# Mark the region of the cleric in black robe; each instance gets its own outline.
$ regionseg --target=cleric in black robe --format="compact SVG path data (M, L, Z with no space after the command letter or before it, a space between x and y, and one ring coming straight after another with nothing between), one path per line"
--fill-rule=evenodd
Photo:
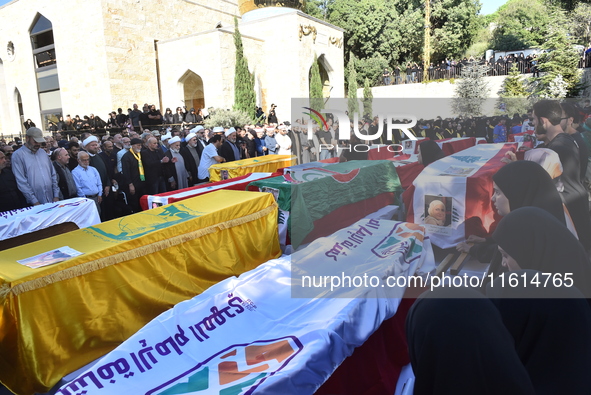
M578 288L587 298L591 298L591 263L588 256L583 247L571 232L557 219L551 214L537 207L523 207L510 212L502 219L493 234L493 238L499 247L499 251L503 254L503 264L511 271L526 269L538 270L544 273L561 273L562 280L567 272L572 277L574 286Z
M475 290L464 288L439 288L432 292L426 292L419 297L409 312L406 321L406 333L410 359L415 376L414 395L526 395L535 393L530 379L513 346L513 339L503 324L500 314L491 301Z
M538 395L548 395L561 394L578 395L589 394L591 387L591 315L591 309L579 290L573 287L555 287L551 281L545 286L536 286L536 281L544 282L546 277L540 272L532 270L522 270L514 273L521 280L513 287L507 286L506 277L504 284L501 278L496 279L486 290L486 296L490 298L500 312L505 326L514 339L516 353L528 372L531 381Z

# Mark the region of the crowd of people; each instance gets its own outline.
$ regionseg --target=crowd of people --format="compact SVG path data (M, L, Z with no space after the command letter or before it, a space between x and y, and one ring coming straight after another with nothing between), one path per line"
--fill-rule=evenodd
M427 71L429 80L460 78L464 67L475 64L485 66L488 68L487 76L500 76L509 75L514 65L520 74L526 74L531 73L533 77L539 77L540 70L538 69L539 62L537 54L532 54L525 56L523 52L518 53L514 53L503 56L486 58L484 55L480 58L466 57L460 60L452 59L447 58L438 62L430 63ZM382 72L381 81L383 85L419 83L423 81L425 72L424 62L407 62L406 64L396 65L391 70L387 68ZM583 68L591 67L591 45L581 55L578 67Z
M284 124L263 124L207 129L201 125L185 124L181 127L169 127L163 132L158 128L146 129L140 134L134 130L121 133L99 135L85 132L66 140L60 131L46 137L40 129L30 125L26 132L25 141L0 141L0 212L77 197L85 197L95 201L102 220L107 220L141 210L138 198L145 194L156 194L190 187L209 180L209 169L213 164L275 154L287 155L291 153L291 139L287 136L289 121Z
M540 144L534 149L551 150L558 156L562 166L562 174L555 178L539 164L508 155L506 165L493 176L494 194L491 199L501 219L491 238L486 239L473 235L456 247L491 265L489 271L495 277L479 292L468 289L445 289L423 295L412 308L407 318L407 334L411 361L416 378L415 393L543 393L585 394L591 387L588 371L591 366L591 309L587 301L591 300L591 221L588 184L591 147L591 105L588 99L581 106L542 99L528 113L515 116L421 120L413 129L414 135L432 138L419 144L419 162L426 166L444 156L435 140L464 136L484 137L490 142L505 142L511 134L529 131ZM140 211L139 197L185 188L208 181L210 165L272 154L295 154L301 163L338 156L339 126L337 120L327 116L328 131L316 128L313 140L307 140L307 126L302 119L293 125L288 122L208 128L190 120L162 131L154 124L148 127L140 120L140 130L124 128L121 133L104 134L85 132L66 141L59 130L49 137L33 125L27 128L25 141L0 142L0 211L53 202L78 196L94 200L103 220ZM572 275L573 287L548 286L543 288L527 287L527 282L541 273ZM434 199L424 223L442 226L446 206ZM525 279L519 287L501 287L498 283L500 275L514 273ZM358 126L364 133L375 134L379 127L380 117L361 120ZM377 141L386 144L399 142L406 136L394 135L395 141ZM355 159L349 149L340 160Z

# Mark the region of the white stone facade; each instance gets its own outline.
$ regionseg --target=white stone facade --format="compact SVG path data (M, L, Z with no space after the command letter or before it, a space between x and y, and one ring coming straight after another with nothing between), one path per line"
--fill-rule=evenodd
M153 103L162 108L184 105L183 78L190 70L202 78L205 107L232 107L234 95L233 88L235 56L233 33L235 16L241 21L236 0L28 0L15 0L0 9L0 134L20 133L21 125L16 91L21 94L23 116L41 126L40 109L30 35L30 29L39 13L52 22L63 115L88 115L92 112L105 120L108 113L120 107L125 110L133 104ZM308 74L315 53L328 71L333 97L344 97L343 48L337 45L343 38L342 30L292 9L286 9L285 13L241 22L240 28L250 69L255 72L259 103L266 112L271 102L278 104L279 119L289 120L290 98L308 96ZM310 35L299 37L300 25L316 27L316 40ZM14 44L14 55L10 56L7 50L9 41ZM256 10L245 15L261 12Z

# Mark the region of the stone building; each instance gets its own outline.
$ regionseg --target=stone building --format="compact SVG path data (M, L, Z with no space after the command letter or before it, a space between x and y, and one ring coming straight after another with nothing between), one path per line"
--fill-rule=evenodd
M303 0L276 1L272 0L41 0L14 0L0 8L0 134L14 134L22 132L22 122L29 118L39 126L47 129L47 121L66 114L83 116L92 113L106 119L108 113L120 107L125 110L134 104L153 103L162 110L179 106L206 108L212 107L229 108L233 105L235 52L233 39L234 17L238 18L250 71L254 72L258 103L266 112L271 103L278 104L277 113L280 119L289 119L291 98L308 96L309 73L315 54L318 58L327 96L344 97L343 30L301 12Z

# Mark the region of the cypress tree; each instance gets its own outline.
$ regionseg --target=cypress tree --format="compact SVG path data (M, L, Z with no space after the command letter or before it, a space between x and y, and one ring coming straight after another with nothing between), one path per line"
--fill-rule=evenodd
M510 115L515 113L524 114L529 107L527 98L529 94L525 86L516 64L513 64L509 74L504 80L503 85L499 94L498 107L501 108L501 104L504 104L505 112Z
M543 97L556 97L554 93L549 92L551 84L560 76L566 83L566 97L576 97L583 87L581 83L581 74L578 68L579 55L573 47L566 30L558 26L552 26L547 40L542 47L547 51L539 56L539 62L538 66L541 72L547 72L541 79L540 89L537 93Z
M251 118L255 119L256 109L256 95L254 89L254 74L249 72L247 60L244 56L243 49L243 44L240 31L239 32L237 17L234 18L235 24L234 40L236 51L235 79L234 84L234 109L245 113Z
M372 103L373 101L373 94L371 89L370 82L368 78L365 78L364 85L363 95L364 95L363 103L364 109L364 116L373 117Z
M353 117L353 113L359 112L359 104L357 98L357 74L355 68L354 62L354 58L352 55L348 67L348 97L348 107L349 117Z
M323 91L323 87L321 79L317 56L314 56L314 61L311 68L310 77L309 95L310 99L310 105L314 110L318 111L324 108Z

